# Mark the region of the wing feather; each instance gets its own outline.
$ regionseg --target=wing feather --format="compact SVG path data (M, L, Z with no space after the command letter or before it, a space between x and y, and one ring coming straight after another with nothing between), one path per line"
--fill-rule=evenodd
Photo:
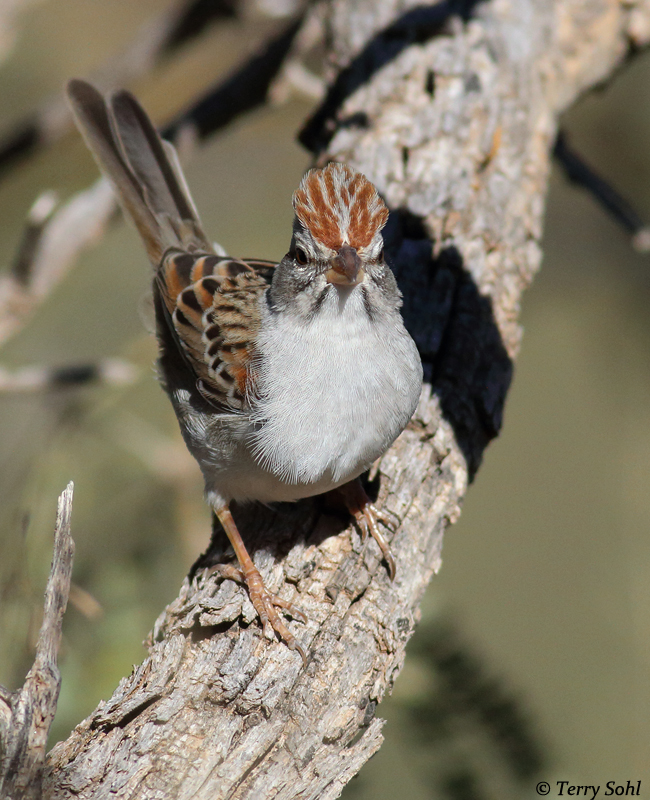
M244 409L255 384L251 366L260 319L260 299L270 283L275 266L272 262L238 260L216 255L205 235L172 145L162 140L144 110L130 93L122 90L106 100L92 85L74 79L68 85L68 94L78 124L101 169L112 181L124 210L135 221L156 271L154 286L157 320L171 336L189 370L194 374L199 391L215 405L231 411Z
M253 390L254 380L251 370L256 335L260 324L260 299L268 287L276 265L271 262L238 260L206 253L192 254L193 263L189 263L187 253L171 250L164 257L157 277L156 286L163 300L173 332L197 378L200 391L214 403L232 410L240 410L246 407L247 399Z

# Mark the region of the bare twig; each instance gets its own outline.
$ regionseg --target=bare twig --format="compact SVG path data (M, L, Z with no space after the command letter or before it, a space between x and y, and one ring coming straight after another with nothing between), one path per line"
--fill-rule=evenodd
M560 130L554 147L553 154L562 167L567 178L572 182L588 191L591 195L614 219L621 226L630 234L632 246L639 252L650 252L650 228L635 209L620 194L613 186L600 175L568 144L566 134Z
M54 214L54 195L48 191L37 199L30 212L23 237L11 271L0 278L0 346L19 331L35 310L72 265L82 250L95 241L103 232L116 206L111 189L106 181L99 181L91 188L74 196ZM270 86L285 61L301 23L295 20L279 34L272 38L242 67L226 79L167 128L166 135L173 138L193 130L202 138L229 124L232 120L264 103Z
M104 91L121 88L152 69L163 59L168 57L180 47L201 34L216 21L240 16L244 3L240 0L183 0L140 26L126 48L112 57L89 77L92 82ZM32 116L16 124L12 130L0 137L0 174L41 147L49 145L71 131L73 127L70 111L61 92L46 100ZM304 4L303 0L290 4L285 3L283 8L258 3L258 11L274 18L284 18L297 15ZM313 91L316 79L303 76L295 79ZM261 72L271 82L276 70L266 62ZM241 86L241 96L246 97L250 91L249 87ZM253 106L264 100L253 102ZM0 38L0 57L2 43Z
M40 392L99 383L118 386L134 382L138 374L137 369L130 363L121 359L104 359L92 364L79 364L56 368L41 366L26 367L14 370L7 370L0 365L0 393Z
M37 249L42 237L45 226L52 216L58 203L58 197L54 191L46 191L39 196L29 211L21 242L15 257L11 270L17 282L26 287L30 285Z
M293 21L278 34L266 41L259 50L244 64L223 80L177 119L164 129L163 133L167 138L174 139L180 130L189 125L195 128L200 138L204 138L227 125L238 117L265 103L271 86L291 50L294 39L301 27L302 18Z
M306 9L303 23L296 36L289 53L277 75L269 89L268 100L272 105L280 105L286 102L294 94L303 96L313 100L322 100L326 90L325 80L306 66L305 59L314 48L323 42L324 34L324 4L316 4Z
M29 233L25 235L16 263L20 265L0 278L0 346L18 332L71 267L81 252L97 240L116 208L113 192L108 182L100 180L89 189L76 194L55 213L48 209L49 216L39 224L33 222L34 210L44 205L42 196L36 201L27 224Z
M41 797L41 785L47 737L56 708L60 685L57 657L61 636L62 620L67 605L74 552L74 543L70 533L73 487L72 481L59 497L54 542L54 555L45 594L44 615L36 650L35 661L27 676L22 689L12 695L3 689L0 696L2 723L0 728L2 761L0 767L0 797L4 800L29 800Z
M203 31L213 21L220 18L228 18L235 15L239 0L220 0L208 2L204 0L183 0L156 17L148 20L139 27L128 46L112 57L90 76L93 82L104 90L120 88L154 67L158 61ZM71 112L61 92L44 102L41 108L28 119L22 121L0 139L0 173L41 146L49 145L71 131L73 127Z

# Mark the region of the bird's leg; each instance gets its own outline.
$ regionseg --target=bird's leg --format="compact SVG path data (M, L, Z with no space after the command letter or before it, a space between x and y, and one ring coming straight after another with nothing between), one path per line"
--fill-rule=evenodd
M380 548L387 565L390 579L394 580L396 571L395 562L388 542L379 528L378 524L379 520L386 524L392 521L388 515L375 507L366 493L358 478L339 487L335 490L339 493L350 513L354 518L362 534L362 538L366 538L369 532Z
M306 654L284 623L277 609L283 609L291 616L307 623L307 618L290 603L269 592L259 571L255 566L245 546L228 506L224 505L214 510L232 545L239 564L239 569L229 565L218 565L212 568L212 572L218 572L222 577L232 579L246 584L251 602L260 618L265 636L273 639L275 631L291 650L297 650L306 665Z

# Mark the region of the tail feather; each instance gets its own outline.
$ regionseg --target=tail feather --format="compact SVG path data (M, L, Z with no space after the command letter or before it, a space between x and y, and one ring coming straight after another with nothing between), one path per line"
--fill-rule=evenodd
M79 80L73 80L68 83L67 92L79 128L103 173L110 179L126 214L133 220L143 240L152 264L157 267L165 251L172 246L212 252L212 248L202 230L199 218L190 196L175 153L171 144L162 141L145 112L134 97L126 91L119 92L107 101L92 85Z
M182 170L176 148L167 140L161 139L169 164L174 171L175 177L189 207L193 218L198 224L199 219L199 215L188 187L185 176Z

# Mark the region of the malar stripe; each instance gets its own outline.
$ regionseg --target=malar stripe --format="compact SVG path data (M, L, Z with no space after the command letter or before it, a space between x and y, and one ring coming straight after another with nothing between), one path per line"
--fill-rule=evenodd
M313 319L319 311L331 287L332 286L328 284L319 295L314 302L311 307L309 311L309 318Z
M372 305L367 287L362 284L361 288L361 292L363 301L364 309L370 321L374 321L375 317L375 312Z

